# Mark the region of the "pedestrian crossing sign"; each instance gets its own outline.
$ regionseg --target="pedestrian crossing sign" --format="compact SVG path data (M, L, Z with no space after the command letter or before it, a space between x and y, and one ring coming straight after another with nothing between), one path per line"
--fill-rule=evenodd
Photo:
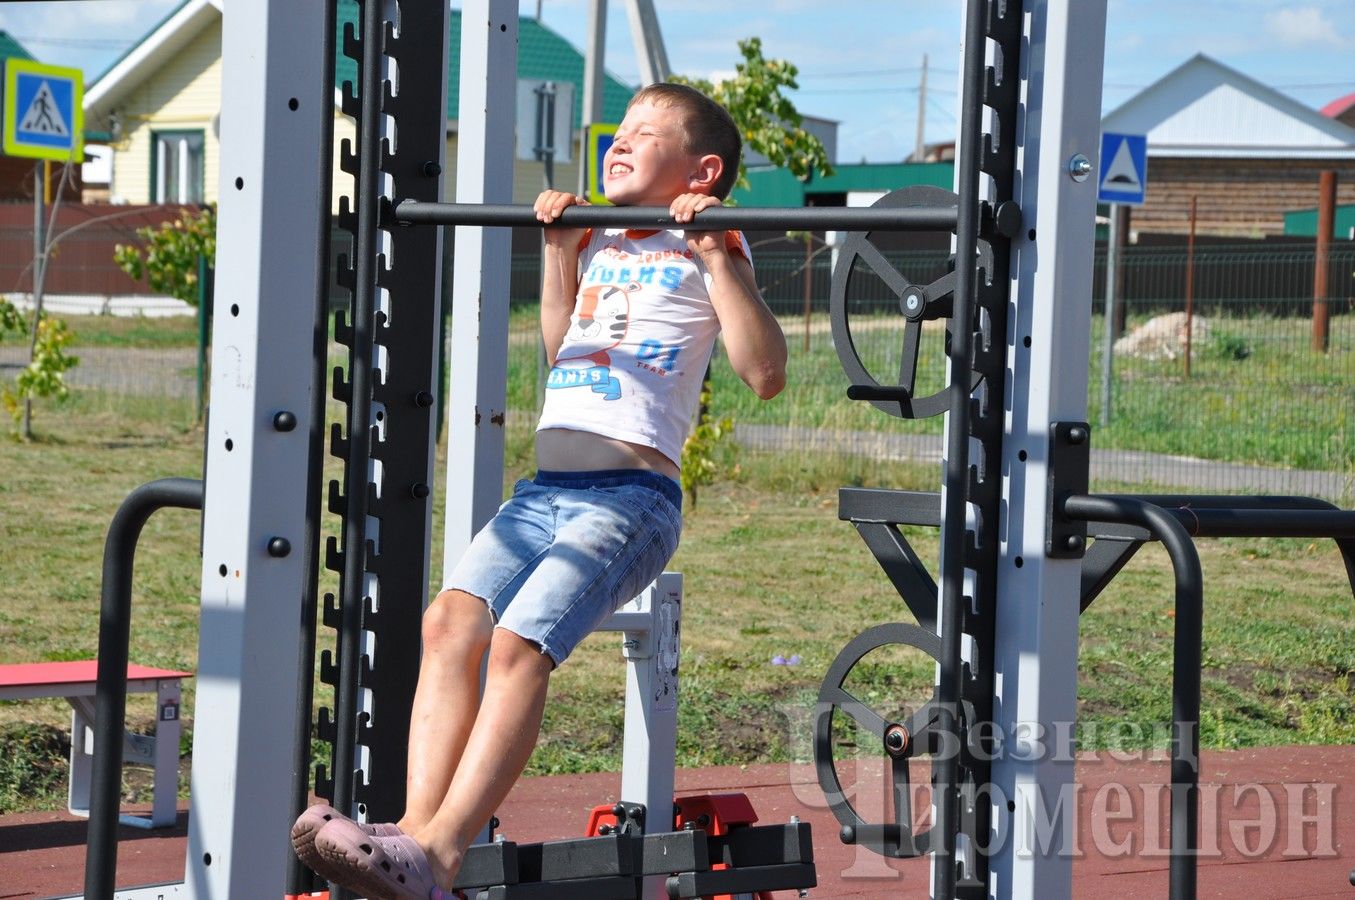
M28 158L83 162L83 75L80 69L53 66L30 60L10 58L3 63L3 88L0 92L0 154Z
M613 142L618 125L613 123L592 123L585 128L585 180L584 193L590 204L609 205L603 186L605 175L603 168L606 153Z

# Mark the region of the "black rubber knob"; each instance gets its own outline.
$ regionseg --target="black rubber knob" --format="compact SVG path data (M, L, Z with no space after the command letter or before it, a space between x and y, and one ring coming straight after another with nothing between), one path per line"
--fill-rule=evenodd
M283 558L289 555L291 550L290 542L286 538L280 537L272 537L267 544L267 551L270 556L276 558Z
M421 500L426 499L430 493L430 489L428 485L424 483L416 483L411 486L410 491L411 495L414 499Z
M856 844L856 833L854 827L850 825L844 825L840 831L840 837L843 844Z
M280 432L290 432L294 430L297 424L297 418L291 411L283 410L275 414L273 418L273 425L275 429Z
M431 392L420 390L414 396L414 402L417 407L426 408L432 405L435 400Z

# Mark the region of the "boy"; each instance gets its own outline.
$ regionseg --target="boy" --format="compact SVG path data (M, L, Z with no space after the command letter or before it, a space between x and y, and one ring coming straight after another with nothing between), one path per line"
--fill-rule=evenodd
M536 442L538 475L516 485L513 496L477 536L424 616L422 661L411 720L406 812L396 824L358 825L323 805L301 815L291 832L299 857L322 876L372 897L421 898L445 896L466 850L522 772L537 740L549 675L584 637L660 573L676 549L681 526L679 460L716 334L722 330L730 365L760 398L771 399L785 386L785 338L757 289L745 240L736 232L545 229L541 326L551 370ZM655 84L634 95L605 159L605 192L615 204L665 206L683 223L726 197L737 175L741 143L737 127L725 109L686 85ZM549 225L569 206L586 202L567 193L546 190L533 205L538 220ZM487 649L489 658L482 697L479 666Z

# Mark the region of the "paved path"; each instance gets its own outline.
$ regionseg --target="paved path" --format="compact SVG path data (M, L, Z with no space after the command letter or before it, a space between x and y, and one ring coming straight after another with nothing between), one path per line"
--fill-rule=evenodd
M1355 476L1320 471L1292 470L1218 462L1190 457L1121 450L1092 449L1091 474L1092 483L1163 484L1205 493L1312 496L1348 503L1355 492ZM809 451L866 455L882 461L903 461L940 464L944 455L942 436L858 431L835 431L744 424L735 426L735 440L750 449Z
M1330 746L1211 751L1202 753L1199 882L1199 898L1355 897L1348 879L1355 864L1355 747ZM1068 807L1076 809L1075 824L1056 849L1071 854L1073 898L1163 898L1168 894L1167 765L1166 759L1080 754ZM678 770L678 795L738 791L747 793L763 824L785 823L792 815L810 823L819 883L810 896L829 899L892 900L928 897L930 859L887 860L839 841L837 821L826 808L811 766L782 764ZM81 891L86 823L61 813L26 813L0 817L0 898L38 898ZM584 831L590 809L616 800L620 777L614 773L524 778L499 811L505 837L522 843L576 837ZM181 881L187 844L185 814L176 828L151 831L120 828L119 886ZM277 831L279 847L286 847L287 821L256 824ZM1001 840L1018 841L1020 831L1011 827ZM914 773L914 785L927 785L926 772ZM778 900L790 900L794 892L777 892Z
M1314 496L1349 506L1355 496L1355 475L1305 470L1292 470L1218 462L1183 456L1093 448L1090 473L1094 483L1161 484L1208 493ZM72 387L95 387L148 396L193 398L196 388L196 350L192 348L150 349L89 347L73 349L81 363L65 375ZM779 426L737 424L736 440L749 449L808 451L865 455L883 461L942 462L942 436L860 431L826 431ZM0 378L10 377L27 363L27 346L0 345Z

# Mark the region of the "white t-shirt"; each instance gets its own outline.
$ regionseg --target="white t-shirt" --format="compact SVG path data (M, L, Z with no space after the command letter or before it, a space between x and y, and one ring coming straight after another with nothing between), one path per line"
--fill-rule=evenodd
M546 384L545 400L538 430L561 428L588 432L655 448L677 464L698 403L701 385L720 326L708 293L711 277L700 260L689 249L682 230L647 231L608 229L586 233L580 255L580 286L570 324ZM726 232L726 244L730 251L751 259L747 243L739 232Z

